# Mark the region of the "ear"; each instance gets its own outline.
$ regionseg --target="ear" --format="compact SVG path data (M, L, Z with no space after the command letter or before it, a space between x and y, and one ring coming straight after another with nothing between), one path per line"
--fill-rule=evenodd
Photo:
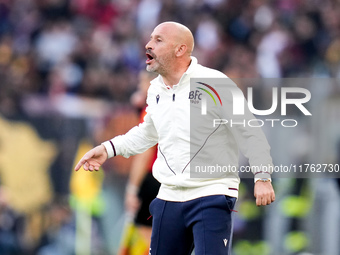
M180 45L179 44L176 48L175 55L178 57L180 57L184 55L187 51L187 46L184 44Z

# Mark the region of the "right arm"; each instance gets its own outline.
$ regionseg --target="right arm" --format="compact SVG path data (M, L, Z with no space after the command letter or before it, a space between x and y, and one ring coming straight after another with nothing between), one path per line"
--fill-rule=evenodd
M119 155L121 155L127 158L130 156L141 153L145 151L149 148L157 144L158 140L158 136L150 116L147 114L144 119L144 122L137 126L133 128L124 135L117 136L111 140L107 141L96 147L87 152L81 159L78 163L75 168L76 172L82 165L85 170L93 171L94 170L98 171L100 166L109 158Z
M120 155L127 158L133 155L142 153L153 146L158 143L158 136L152 121L148 114L144 117L144 122L135 127L130 130L124 135L117 136L110 140L102 143L105 147L108 154L108 159L115 156Z

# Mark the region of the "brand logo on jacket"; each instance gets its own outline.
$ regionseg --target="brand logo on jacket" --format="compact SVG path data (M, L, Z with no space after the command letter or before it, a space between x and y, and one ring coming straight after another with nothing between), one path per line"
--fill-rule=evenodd
M215 98L215 96L218 100L221 106L222 106L222 101L219 94L218 93L213 87L205 83L201 82L196 82L202 86L196 87L196 91L191 91L189 92L189 96L190 102L194 104L198 104L201 100L202 104L201 113L202 115L206 115L207 113L207 102L206 97L207 95L211 97L215 105L217 106L217 101ZM204 93L200 92L202 91L206 93Z

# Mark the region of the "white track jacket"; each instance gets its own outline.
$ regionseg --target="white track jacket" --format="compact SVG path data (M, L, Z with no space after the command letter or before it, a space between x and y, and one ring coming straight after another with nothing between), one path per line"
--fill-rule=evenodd
M191 64L180 80L178 85L171 87L165 85L160 75L152 81L148 91L146 114L143 123L133 128L124 135L119 136L103 143L107 151L109 158L118 155L128 157L143 152L158 143L158 155L153 167L153 175L161 184L157 198L169 201L186 201L205 196L222 194L234 197L238 197L239 175L238 171L239 149L249 160L250 166L258 166L251 171L258 177L271 177L260 167L273 164L270 154L270 148L264 135L260 128L249 128L242 125L236 125L232 128L228 125L213 125L212 119L227 119L232 104L228 98L220 97L224 103L224 110L213 110L204 115L199 114L202 119L196 120L191 119L195 111L200 114L201 108L200 102L190 99L190 78L228 78L223 73L203 66L197 63L197 59L192 57ZM229 171L222 171L224 167L229 167ZM256 118L250 114L247 118ZM234 88L238 88L233 82ZM234 171L230 171L232 165ZM214 174L208 173L213 170ZM221 173L217 173L219 169Z

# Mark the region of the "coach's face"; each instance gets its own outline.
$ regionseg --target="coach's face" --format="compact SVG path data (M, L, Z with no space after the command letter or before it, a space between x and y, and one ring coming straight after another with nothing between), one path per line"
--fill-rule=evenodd
M169 25L165 24L161 24L156 27L151 35L150 40L145 46L147 59L146 62L147 65L146 70L150 72L155 72L161 75L166 75L171 67L174 63L176 58L175 53L176 44L175 35L173 30Z

